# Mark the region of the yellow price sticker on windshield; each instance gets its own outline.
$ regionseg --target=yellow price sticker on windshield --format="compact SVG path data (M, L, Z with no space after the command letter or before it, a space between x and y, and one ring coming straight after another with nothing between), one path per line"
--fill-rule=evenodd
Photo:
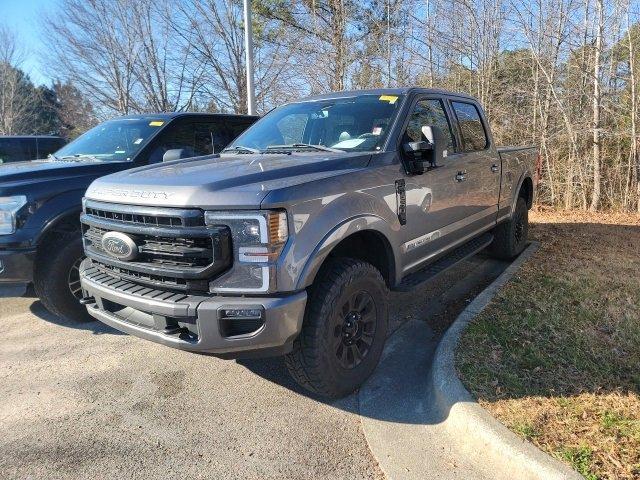
M391 104L393 104L397 101L398 97L399 96L387 95L381 95L379 98L380 101L387 101Z
M164 123L164 121L151 121L149 124L149 126L162 126Z

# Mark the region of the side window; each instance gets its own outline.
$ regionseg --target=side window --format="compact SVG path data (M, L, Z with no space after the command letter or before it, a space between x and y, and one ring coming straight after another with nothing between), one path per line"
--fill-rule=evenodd
M239 121L240 122L234 122L228 125L231 131L231 137L228 143L229 143L236 138L255 122Z
M194 131L195 139L194 148L198 155L207 155L215 153L220 153L224 147L226 147L231 140L229 129L222 121L217 122L212 122L198 123L194 125Z
M186 123L180 122L169 125L164 131L163 130L153 142L153 146L149 155L148 163L156 163L161 162L166 151L173 149L181 149L190 150L194 157L202 154L196 152L195 145L195 125L190 122Z
M447 150L454 151L455 147L454 138L452 132L442 101L438 99L425 99L417 102L410 117L406 132L407 136L413 141L417 142L426 140L422 131L422 127L429 126L435 126L439 127L447 143Z
M229 135L224 146L228 146L248 128L255 122L243 120L237 120L227 124L227 131ZM215 151L218 153L221 151L217 150Z
M482 150L486 148L488 144L487 136L478 110L474 104L453 101L452 105L459 123L460 128L464 145L464 150L468 152Z
M29 144L32 139L9 138L0 139L0 164L34 159L36 155L35 148L31 149ZM32 140L35 144L35 139Z
M64 143L60 139L56 138L40 138L37 140L38 146L38 158L42 159L46 158L49 154L53 153L62 147Z

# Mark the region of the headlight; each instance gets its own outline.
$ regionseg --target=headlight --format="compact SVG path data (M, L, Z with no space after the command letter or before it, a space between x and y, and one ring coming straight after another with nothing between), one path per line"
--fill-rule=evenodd
M267 292L274 288L275 276L275 262L278 258L288 238L287 217L285 211L266 211L222 212L211 211L205 213L205 220L208 225L227 225L231 231L235 263L230 272L211 282L210 287L211 291L218 292L240 293L245 292Z
M0 235L5 235L14 233L16 229L16 214L27 202L26 196L22 195L6 197L0 197Z

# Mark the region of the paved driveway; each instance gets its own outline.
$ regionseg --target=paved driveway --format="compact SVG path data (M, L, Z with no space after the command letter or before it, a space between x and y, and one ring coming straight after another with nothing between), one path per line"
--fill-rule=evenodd
M305 393L290 379L280 359L235 362L181 352L121 334L95 321L83 325L65 323L46 312L35 298L1 298L0 303L0 394L0 478L261 478L287 478L376 479L384 477L365 441L361 426L356 395L333 403L326 403ZM394 294L391 316L395 328L411 318L429 321L434 331L442 330L471 297L493 278L493 273L476 267L487 260L476 256L413 294Z

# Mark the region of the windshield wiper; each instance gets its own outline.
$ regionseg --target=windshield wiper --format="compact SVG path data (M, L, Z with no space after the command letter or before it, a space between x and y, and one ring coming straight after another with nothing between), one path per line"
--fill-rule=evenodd
M259 150L253 148L237 145L222 150L222 153L232 151L239 154L244 153L258 154L261 153Z
M303 149L305 148L314 149L318 151L335 152L345 152L342 150L333 148L322 145L318 145L303 143L293 143L295 144L281 145L274 145L267 147L267 150L274 149L272 150L295 149Z

